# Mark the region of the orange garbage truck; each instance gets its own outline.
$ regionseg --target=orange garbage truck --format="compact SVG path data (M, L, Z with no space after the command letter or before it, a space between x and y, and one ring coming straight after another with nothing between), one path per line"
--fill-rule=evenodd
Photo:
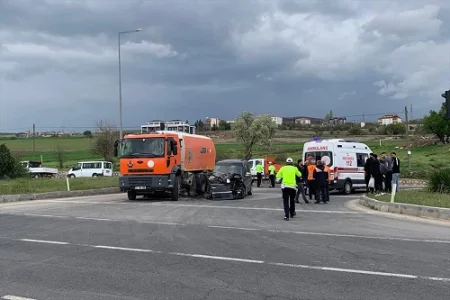
M195 195L207 192L208 182L208 173L215 168L216 150L212 139L205 136L173 131L158 131L153 133L143 134L126 134L122 140L117 140L114 145L114 156L120 158L119 186L121 190L127 192L129 200L135 200L138 195L164 194L169 195L173 201L178 201L181 194Z

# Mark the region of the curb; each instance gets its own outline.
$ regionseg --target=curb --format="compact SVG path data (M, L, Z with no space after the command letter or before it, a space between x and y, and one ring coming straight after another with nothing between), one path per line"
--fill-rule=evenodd
M52 192L33 194L28 194L6 195L0 195L0 203L6 203L23 201L52 199L61 198L80 197L84 196L99 195L120 193L119 188L102 188L100 189L96 189L84 190L57 192Z
M375 200L364 195L360 197L359 202L362 205L378 211L385 212L393 213L425 218L429 218L446 220L450 220L450 208L442 208L427 206L415 205L413 204L395 203L386 202Z

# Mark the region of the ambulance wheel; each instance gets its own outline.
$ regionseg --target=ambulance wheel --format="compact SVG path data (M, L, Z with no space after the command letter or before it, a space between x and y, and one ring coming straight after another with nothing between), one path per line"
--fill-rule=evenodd
M346 180L344 184L344 186L343 193L347 195L351 194L353 189L352 186L352 184L350 180Z
M135 191L133 190L129 191L128 190L127 195L129 200L136 200L137 195Z

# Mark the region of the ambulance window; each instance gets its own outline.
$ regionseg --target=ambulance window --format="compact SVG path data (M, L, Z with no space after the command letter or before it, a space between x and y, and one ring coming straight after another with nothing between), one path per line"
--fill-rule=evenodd
M357 166L360 167L364 167L367 159L368 158L368 154L364 153L356 153L357 159Z
M316 163L318 160L322 160L323 158L328 161L329 161L328 166L332 166L333 164L333 156L331 151L318 151L316 152L307 152L306 151L304 160L306 161L312 159L312 158L316 160Z

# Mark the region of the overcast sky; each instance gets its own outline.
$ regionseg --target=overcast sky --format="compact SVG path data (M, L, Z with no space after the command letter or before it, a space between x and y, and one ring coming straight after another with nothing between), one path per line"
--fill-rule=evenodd
M101 118L119 124L117 32L139 28L144 31L121 36L124 127L137 127L152 119L202 119L208 116L231 119L243 110L285 116L308 116L323 117L331 108L336 116L348 116L358 122L364 113L366 120L375 119L378 113L399 112L413 104L413 118L423 116L431 109L438 110L442 102L441 93L450 87L450 1L419 0L323 0L77 0L0 0L0 131L29 129L35 122L38 129L92 127Z

